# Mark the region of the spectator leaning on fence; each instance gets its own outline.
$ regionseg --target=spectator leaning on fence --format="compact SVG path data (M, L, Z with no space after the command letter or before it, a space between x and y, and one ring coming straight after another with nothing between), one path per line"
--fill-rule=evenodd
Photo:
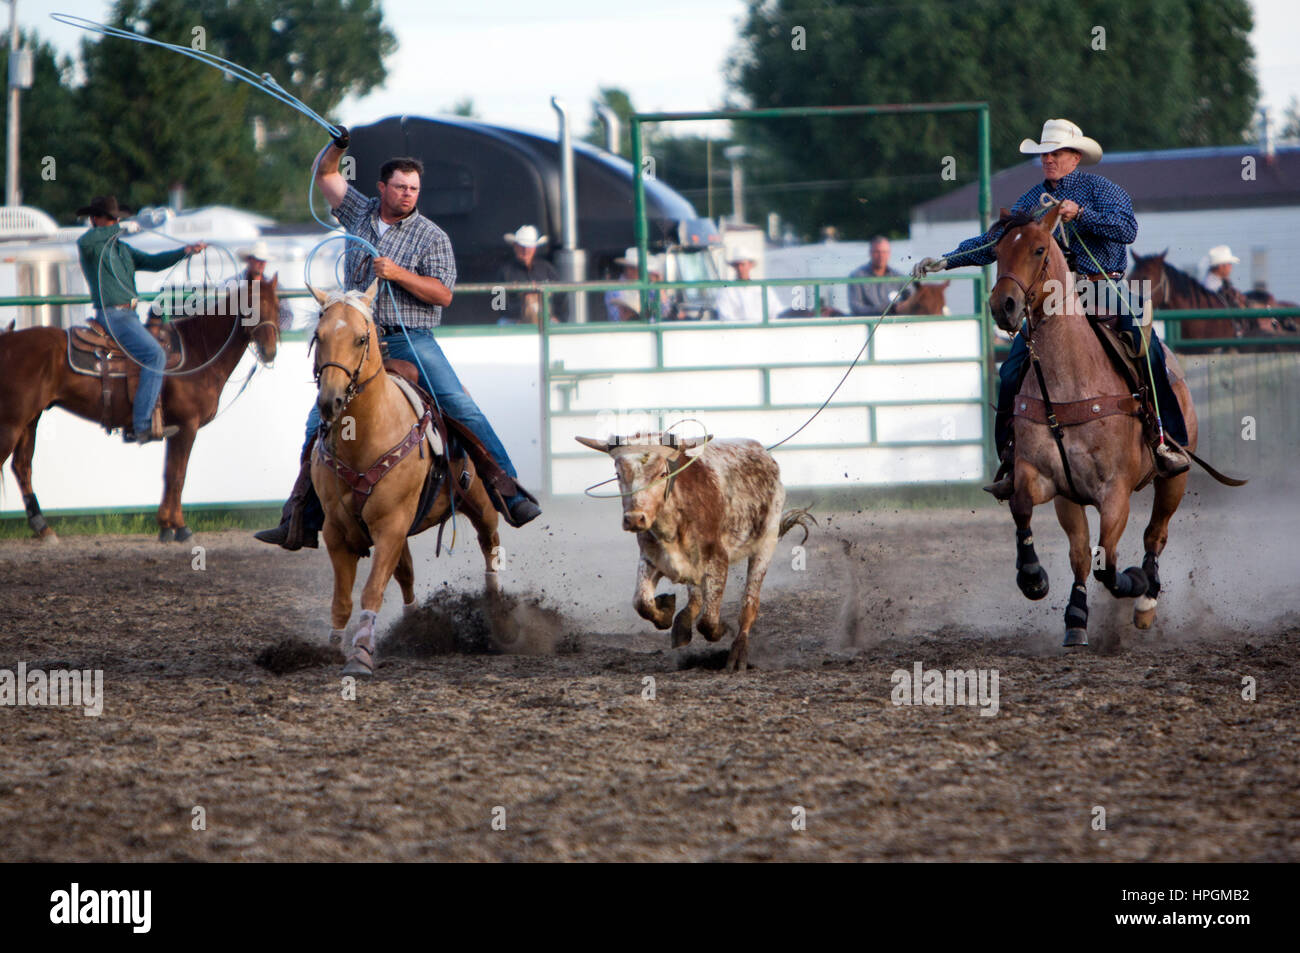
M850 314L857 316L873 316L882 314L893 299L904 300L910 292L904 290L904 282L881 282L850 284L849 291ZM870 244L870 261L852 272L849 277L870 277L903 276L889 266L891 246L887 238L878 235L872 238Z
M614 322L643 320L641 310L641 293L635 290L607 291L604 297L608 321ZM615 259L614 264L621 268L621 280L632 282L638 281L639 251L635 246L627 249L623 257ZM668 309L667 292L651 293L647 297L649 315L645 320L658 321ZM647 264L647 273L649 281L661 281L663 276L663 266L660 256L650 255Z
M554 265L538 254L540 247L548 241L547 236L541 235L535 226L527 224L504 236L512 251L512 257L502 265L498 272L498 279L504 283L538 283L559 281L559 275ZM510 293L506 294L505 311L497 324L539 324L541 308L541 293ZM567 295L552 295L552 320L564 320L567 316Z
M1240 259L1234 256L1228 245L1219 245L1210 249L1208 255L1208 271L1203 283L1206 288L1216 294L1221 293L1225 286L1230 285L1230 277L1235 264L1240 263Z
M744 282L720 290L715 299L718 316L721 321L738 322L762 321L763 317L763 302L766 297L769 318L775 318L780 314L782 307L774 289L762 286L752 281L752 273L756 263L755 259L744 254L739 254L727 263L736 270L738 282Z

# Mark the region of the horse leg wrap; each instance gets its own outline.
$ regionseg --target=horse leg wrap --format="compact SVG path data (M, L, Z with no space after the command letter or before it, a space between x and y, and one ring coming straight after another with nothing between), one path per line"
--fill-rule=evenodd
M1152 599L1157 598L1161 590L1161 583L1158 573L1158 563L1156 555L1151 552L1147 552L1144 557L1142 569L1148 580L1148 587L1145 594Z
M35 533L42 533L48 526L40 509L36 495L32 493L23 495L28 524Z
M1129 598L1145 595L1148 588L1148 581L1142 570L1136 567L1130 567L1117 576L1112 566L1105 569L1099 569L1094 572L1094 576L1117 598Z
M1065 613L1065 621L1067 628L1086 628L1089 614L1087 603L1086 587L1081 584L1075 584L1071 592L1070 598Z
M1017 548L1017 556L1016 569L1036 573L1039 567L1031 529L1016 530Z
M364 639L367 643L366 647L373 650L374 646L374 634L377 612L369 610L363 610L360 614L360 623L352 642L354 647Z

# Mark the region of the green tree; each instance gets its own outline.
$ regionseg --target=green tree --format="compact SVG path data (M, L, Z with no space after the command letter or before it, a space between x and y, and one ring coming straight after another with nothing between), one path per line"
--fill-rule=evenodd
M631 125L630 120L636 111L627 92L623 89L616 87L601 87L591 103L592 111L588 132L584 140L594 145L604 147L606 140L604 129L598 110L601 106L609 107L618 118L620 124L619 139L619 154L627 157L631 153L630 130Z
M846 0L751 0L739 43L729 61L729 82L738 99L755 107L971 101L990 102L994 169L1020 162L1019 140L1035 136L1046 118L1067 116L1110 150L1158 148L1241 141L1258 93L1246 37L1252 22L1248 0L1152 0L1143 4L1104 0L1066 4L1035 0L1012 4L994 0L917 0L904 6L868 6ZM905 229L912 205L974 179L977 169L975 115L901 115L739 123L735 132L755 146L756 158L748 164L757 215L774 208L807 234L828 223L850 238ZM940 176L945 167L955 169L954 179Z
M21 44L33 53L34 68L33 87L20 93L20 114L19 186L22 203L44 209L56 218L69 216L87 199L73 194L66 185L64 174L76 166L78 159L74 151L78 145L82 123L75 91L67 80L72 71L72 60L68 57L59 58L52 46L34 33L21 33ZM0 75L7 75L9 54L7 32L0 55ZM5 123L7 123L8 96L4 98Z
M477 113L473 98L469 96L464 96L442 111L448 114L468 118L481 118Z

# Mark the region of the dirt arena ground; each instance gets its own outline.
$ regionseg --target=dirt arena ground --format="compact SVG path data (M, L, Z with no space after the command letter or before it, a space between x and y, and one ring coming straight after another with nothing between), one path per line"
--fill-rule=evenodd
M287 555L234 532L200 536L206 568L195 570L191 550L138 537L0 542L0 667L103 669L104 714L57 708L0 707L0 854L5 861L520 860L1300 860L1300 623L1295 614L1297 507L1240 492L1236 497L1197 488L1174 523L1158 625L1144 634L1129 626L1131 603L1117 603L1092 584L1092 649L1067 656L1059 647L1068 579L1064 539L1048 508L1035 526L1053 588L1046 601L1030 604L1015 590L1013 533L1006 509L874 510L833 514L807 544L806 569L796 569L787 537L768 580L747 674L716 671L726 650L698 641L680 655L630 608L636 544L608 503L555 504L526 531L505 530L508 588L548 607L519 606L520 652L451 651L451 636L424 617L401 630L402 647L345 701L337 664L324 646L330 570L323 551ZM982 717L979 707L893 705L891 673L922 668L997 670L997 715ZM421 600L466 609L482 564L464 533L457 554L434 561L432 533L415 545ZM281 675L254 660L290 636L316 643ZM1125 565L1138 562L1144 497L1125 537ZM395 586L390 588L381 628L397 620ZM733 621L740 571L734 571L726 607ZM195 806L205 809L207 830L192 830ZM1244 677L1255 679L1257 698L1242 699Z

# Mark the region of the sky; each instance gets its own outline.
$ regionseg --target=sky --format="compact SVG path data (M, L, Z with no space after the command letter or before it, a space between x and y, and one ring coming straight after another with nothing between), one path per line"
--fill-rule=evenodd
M387 84L359 100L344 101L339 118L347 125L361 125L394 114L437 114L466 96L473 99L477 113L489 122L554 133L557 124L549 99L556 94L569 104L582 133L591 118L590 102L601 85L626 88L638 110L705 110L723 107L726 97L724 63L734 43L746 5L742 0L484 0L384 0L385 20L398 37L399 49L390 59ZM1252 37L1264 103L1278 120L1292 96L1300 98L1300 4L1294 0L1253 0L1256 21ZM53 10L104 22L112 5L106 0L18 0L21 27L36 30L63 52L75 52L83 32L48 19Z

